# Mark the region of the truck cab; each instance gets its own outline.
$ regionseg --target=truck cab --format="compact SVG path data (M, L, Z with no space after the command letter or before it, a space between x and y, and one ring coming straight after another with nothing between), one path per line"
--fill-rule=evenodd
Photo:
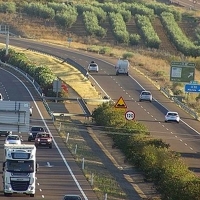
M35 183L36 179L35 175L37 170L36 157L36 149L35 145L17 144L4 144L4 147L5 159L3 163L3 169L2 167L3 173L2 177L3 179L3 188L4 196L9 196L15 193L30 195L32 197L34 197L36 184Z

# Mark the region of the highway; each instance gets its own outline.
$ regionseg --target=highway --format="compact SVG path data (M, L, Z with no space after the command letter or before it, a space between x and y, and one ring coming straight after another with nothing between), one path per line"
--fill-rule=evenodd
M133 110L136 114L136 120L146 124L153 136L160 138L169 143L170 143L172 149L182 154L189 167L199 175L200 170L199 155L200 150L199 134L200 130L199 123L169 100L164 97L147 79L132 69L130 71L130 76L115 76L114 63L115 65L116 60L106 58L96 55L56 46L48 44L42 44L38 42L16 38L10 38L10 45L26 48L32 48L59 56L65 59L68 57L74 60L80 64L86 67L91 60L95 60L99 64L100 70L99 74L94 74L93 76L110 97L115 101L117 101L121 95L124 98L129 110ZM42 153L40 158L40 152L37 159L41 160L41 169L38 173L38 180L42 180L39 187L39 193L41 193L40 189L40 185L43 192L47 199L53 199L52 196L53 191L49 188L55 187L56 183L52 184L47 180L47 176L43 175L44 171L53 175L51 178L55 179L60 176L60 173L55 170L55 167L51 168L46 166L47 161L52 165L57 166L57 162L65 168L58 151L53 148L55 156L59 156L56 160L49 161L44 155L47 155ZM172 123L164 123L164 116L168 108L168 110L178 111L182 120L180 124ZM138 102L139 95L143 87L151 91L155 99L152 103L146 102ZM57 135L57 133L53 131L53 126L50 126L55 135L55 139L60 149L62 149L62 143ZM57 190L61 193L55 196L62 196L67 189L65 186L61 186L60 182L58 182L61 189ZM36 116L33 116L32 122L34 123L34 118L39 117L40 113L35 113ZM5 39L4 36L0 37L0 41L4 43ZM52 151L48 149L43 150L46 152ZM72 180L69 175L68 180ZM47 125L51 124L49 121ZM65 181L63 184L67 184ZM38 191L36 197L38 196ZM75 184L75 188L77 188Z
M0 90L5 100L20 101L29 101L33 107L33 115L31 118L31 125L47 126L47 130L52 133L54 140L54 144L52 149L46 148L39 148L37 151L37 162L39 165L39 170L36 175L37 176L36 187L36 193L34 199L38 200L45 199L51 200L62 199L65 194L77 194L83 197L84 200L92 199L93 200L97 200L96 196L92 190L89 184L86 180L82 172L75 162L73 158L55 129L53 123L48 114L38 94L35 90L33 86L21 75L14 73L12 75L6 67L0 67ZM1 189L0 195L0 199L13 199L13 197L17 200L32 198L25 195L14 194L10 197L4 197ZM3 150L3 145L6 138L2 136L0 139L0 163L2 166L4 153ZM24 143L32 144L27 142L28 134L22 133L23 144ZM3 188L1 180L0 182L0 187Z
M88 63L94 60L98 63L101 71L97 74L92 75L100 85L113 100L117 101L121 95L127 104L129 110L133 110L136 114L136 119L146 125L153 136L160 138L170 144L172 149L178 152L180 152L191 170L195 172L199 175L200 169L199 155L200 149L199 133L200 129L199 122L194 119L178 107L172 102L161 94L156 87L151 84L146 78L138 73L131 67L130 76L115 76L114 63L115 65L116 60L88 53L49 44L43 44L36 41L29 40L18 38L10 38L10 45L26 48L33 48L63 58L63 59L70 58L74 60L83 66L87 67ZM164 116L168 110L179 112L181 119L180 124L170 123L164 123ZM139 94L144 88L151 91L155 99L152 103L146 102L138 102ZM5 39L4 36L0 36L0 41L4 43Z

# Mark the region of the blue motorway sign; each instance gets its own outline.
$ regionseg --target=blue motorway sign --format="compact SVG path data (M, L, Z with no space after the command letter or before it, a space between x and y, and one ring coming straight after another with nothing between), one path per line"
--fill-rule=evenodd
M185 84L185 92L188 92L191 93L189 92L194 93L200 93L200 84Z

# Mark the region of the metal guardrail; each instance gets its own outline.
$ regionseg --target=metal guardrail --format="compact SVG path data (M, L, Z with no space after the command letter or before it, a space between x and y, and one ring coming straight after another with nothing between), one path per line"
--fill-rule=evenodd
M97 99L93 98L95 99L87 98L69 98L55 97L44 97L46 96L42 97L44 100L48 100L61 101L69 100L70 101L76 101L80 99L84 100L84 102L87 102L85 103L90 102L99 102L104 103L112 101L111 99Z
M188 106L181 102L175 97L169 94L169 93L164 87L160 87L160 90L165 96L173 101L180 107L185 111L195 118L195 119L199 120L200 116L199 118L198 113L188 107ZM0 61L0 64L3 64L14 69L18 71L26 77L33 85L40 95L41 97L43 96L41 87L40 86L32 77L23 71L18 68L8 64L4 63ZM83 74L86 75L87 71L87 70L82 67L81 65L69 58L68 58L64 61L66 62L73 66L77 69ZM44 97L42 99L45 107L47 110L47 111L52 118L54 118L55 114L50 109L47 102L46 101ZM108 102L112 100L110 99L101 99L97 101L104 102ZM90 99L89 99L85 99L85 102L94 101ZM39 50L37 50L30 48L28 50L37 51ZM46 53L47 52L38 51L42 53ZM47 54L49 55L54 56L53 54ZM60 58L58 59L62 59L64 58Z
M0 63L2 65L4 65L13 69L21 74L30 81L40 96L47 111L52 118L53 120L53 113L48 105L48 104L44 98L42 98L43 96L42 90L39 84L28 74L22 70L17 67L11 65L3 62L1 60Z
M193 117L198 120L199 120L199 116L197 112L196 112L190 108L185 104L179 101L176 97L169 94L169 93L165 88L161 87L160 86L160 90L163 94L174 102L181 108L188 113Z

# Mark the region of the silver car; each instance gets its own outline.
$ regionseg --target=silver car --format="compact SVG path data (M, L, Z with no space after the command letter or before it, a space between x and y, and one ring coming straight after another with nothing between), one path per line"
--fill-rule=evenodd
M142 91L139 98L140 103L142 101L148 101L152 102L153 97L152 96L151 92L149 91Z
M171 111L167 112L167 114L165 116L165 122L172 121L179 123L180 119L180 117L178 113L176 112L172 112Z

